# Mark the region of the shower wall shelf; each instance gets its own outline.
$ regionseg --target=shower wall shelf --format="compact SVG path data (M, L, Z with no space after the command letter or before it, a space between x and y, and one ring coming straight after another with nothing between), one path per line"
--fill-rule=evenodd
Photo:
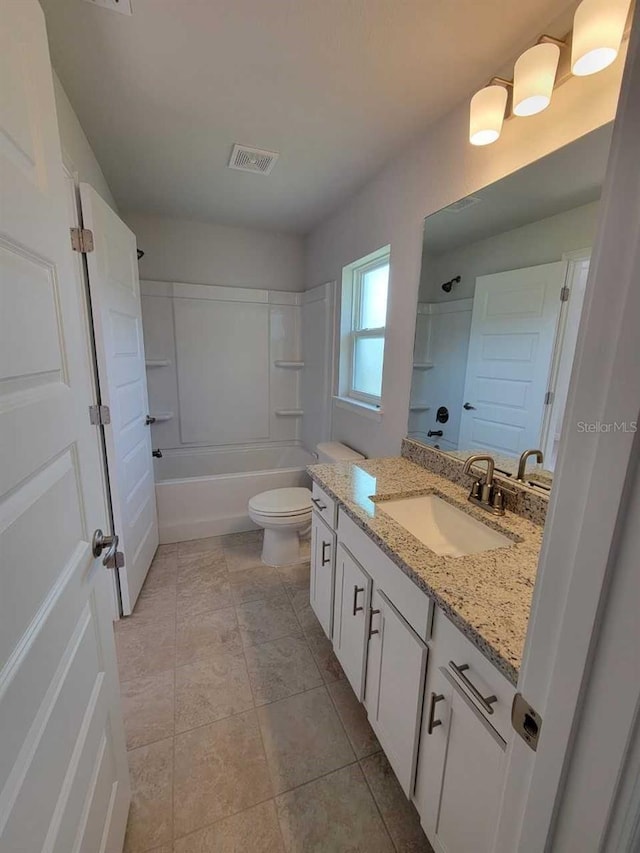
M148 359L144 362L147 369L167 366L171 364L171 361L167 359Z
M426 370L430 369L434 367L434 362L414 362L413 367L417 370Z
M155 418L155 423L165 422L170 420L174 418L174 412L161 412L151 416Z
M304 413L302 409L280 409L275 411L276 416L283 417L301 417Z
M429 405L422 403L415 403L410 405L410 411L419 412L429 411L430 407Z
M304 368L304 361L275 360L274 364L276 367L296 370Z

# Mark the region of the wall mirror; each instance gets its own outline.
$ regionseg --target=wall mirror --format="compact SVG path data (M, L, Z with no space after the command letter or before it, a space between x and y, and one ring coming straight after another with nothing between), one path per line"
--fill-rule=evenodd
M425 219L408 428L409 437L465 459L472 452L488 452L496 458L496 468L515 478L520 454L529 448L543 451L542 464L530 457L524 481L546 489L551 487L596 226L598 206L609 151L612 127L607 124L526 167Z

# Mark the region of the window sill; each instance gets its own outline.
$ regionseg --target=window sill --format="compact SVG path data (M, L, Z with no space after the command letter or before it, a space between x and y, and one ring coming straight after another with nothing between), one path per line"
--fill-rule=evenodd
M338 396L333 397L334 404L338 407L378 422L382 422L383 410L379 407L351 398Z

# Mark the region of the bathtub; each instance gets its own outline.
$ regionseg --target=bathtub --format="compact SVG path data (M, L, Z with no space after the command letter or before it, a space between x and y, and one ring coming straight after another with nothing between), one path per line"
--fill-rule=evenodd
M169 450L163 451L163 458L154 460L160 543L168 543L255 529L256 525L248 518L247 507L249 499L260 492L271 489L296 486L310 486L310 480L305 468L316 461L316 457L299 445L292 444L284 446L262 446L245 448L219 449L202 448Z

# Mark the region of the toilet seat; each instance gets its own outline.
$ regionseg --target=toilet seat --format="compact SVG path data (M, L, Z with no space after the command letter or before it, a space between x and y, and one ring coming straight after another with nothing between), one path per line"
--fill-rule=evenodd
M292 518L309 513L311 509L311 493L309 489L301 487L292 487L265 491L251 498L249 502L249 510L266 517Z

